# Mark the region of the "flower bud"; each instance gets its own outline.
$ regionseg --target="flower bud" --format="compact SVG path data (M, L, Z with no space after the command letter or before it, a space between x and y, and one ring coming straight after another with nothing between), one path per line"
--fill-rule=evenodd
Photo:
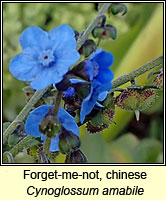
M86 40L84 44L83 44L79 50L79 52L82 56L83 54L85 58L91 55L97 48L97 46L95 42L93 41L95 40L90 39L88 40Z
M114 40L116 39L117 35L117 29L113 26L108 24L103 27L98 27L100 26L95 27L93 31L92 32L93 37L96 38L103 39L103 40L111 38Z
M85 60L81 62L77 65L71 70L71 73L76 76L88 81L89 80L89 76L87 74L85 66L87 62L87 60Z
M107 24L105 27L105 31L103 33L102 39L106 39L113 38L111 39L115 40L117 36L117 30L114 26Z
M112 3L108 10L109 15L111 13L114 15L118 15L116 14L122 13L122 16L126 14L128 10L126 5L122 3Z
M104 31L105 30L104 27L98 26L97 26L93 29L92 34L94 38L101 38Z
M29 86L27 86L23 88L22 89L26 97L27 103L29 101L35 92L36 91Z
M67 154L66 158L65 163L87 163L88 161L86 157L81 151L81 149L80 151L79 149L75 151L68 154Z
M80 141L79 137L70 131L68 131L63 128L63 129L59 136L59 148L61 152L61 153L66 154L70 152L72 152L80 147L81 142Z

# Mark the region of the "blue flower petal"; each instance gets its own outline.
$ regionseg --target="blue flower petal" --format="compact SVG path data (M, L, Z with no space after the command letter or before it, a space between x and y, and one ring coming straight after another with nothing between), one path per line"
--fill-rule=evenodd
M20 40L19 40L23 51L27 48L31 48L33 49L35 47L40 47L40 49L44 49L48 47L47 44L48 46L48 33L44 31L41 28L33 26L31 27L27 27L29 28L25 29L21 35Z
M60 76L58 72L57 73L56 69L54 70L50 68L49 69L45 69L41 70L35 78L31 83L32 84L30 84L33 89L40 90L48 86L53 83L55 83L55 84L61 81L63 77L64 76Z
M110 83L111 83L112 79L114 78L114 74L112 72L109 68L105 68L107 69L101 70L100 69L99 73L95 78L96 80L103 84Z
M86 73L90 81L94 80L93 79L94 71L92 63L90 60L87 60L86 65L85 63L85 67Z
M94 97L95 97L94 95L92 99L93 89L93 88L92 86L89 94L86 98L83 99L81 106L80 117L80 121L82 124L84 120L86 115L90 113L92 110L96 102L97 98L95 100Z
M108 91L103 91L105 92L100 93L98 97L98 101L102 101L107 97Z
M96 102L96 105L99 107L103 108L105 106L102 105L98 102Z
M90 60L93 60L96 56L102 52L102 48L97 49L92 55L91 54Z
M48 149L52 152L59 151L59 133L56 137L51 139L50 149Z
M58 118L61 124L66 130L70 131L78 136L79 136L79 129L77 125L74 117L73 117L66 111L62 108L60 107L58 114Z
M76 42L75 37L74 39L75 34L72 28L69 26L65 24L62 25L53 29L49 32L49 38L55 42L54 44L54 48L56 51L57 53L58 51L60 56L61 54L62 53L58 50L64 49L62 50L69 49L71 47L75 49L76 47Z
M75 89L73 87L69 87L66 91L63 92L63 96L66 98L68 98L72 97L75 93Z
M39 64L35 61L31 55L22 53L20 54L19 54L12 59L9 65L9 69L11 74L16 78L23 81L30 81L34 80L35 77L38 72L39 74L40 68L40 64Z
M101 52L94 57L93 59L97 62L100 67L100 68L104 68L104 69L109 67L113 64L114 60L112 53L104 51Z
M70 83L73 84L81 83L85 83L86 81L78 79L70 79Z
M59 134L57 134L57 136L51 139L51 142L49 150L50 151L52 152L59 151ZM42 134L41 134L41 138L44 142L46 138L46 136Z
M64 55L60 55L58 58L56 52L55 54L56 59L55 60L56 68L59 72L61 75L63 72L63 75L68 71L71 66L77 62L80 58L80 56L76 50L72 49L74 47L70 47L66 53L64 49L58 51L62 53L60 54L64 53Z
M39 125L40 123L48 112L49 108L54 107L54 106L43 105L30 112L30 113L26 121L25 125L25 129L26 133L28 133L30 136L39 137L41 136L41 132L39 130Z

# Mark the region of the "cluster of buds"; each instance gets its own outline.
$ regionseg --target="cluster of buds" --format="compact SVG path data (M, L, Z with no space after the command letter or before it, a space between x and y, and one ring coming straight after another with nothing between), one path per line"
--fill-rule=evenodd
M116 39L117 35L117 31L115 27L109 24L105 24L106 20L106 16L104 15L101 16L102 21L98 23L98 25L93 29L92 34L94 38L98 38L98 45L100 41L101 40L105 40L111 38L114 40Z

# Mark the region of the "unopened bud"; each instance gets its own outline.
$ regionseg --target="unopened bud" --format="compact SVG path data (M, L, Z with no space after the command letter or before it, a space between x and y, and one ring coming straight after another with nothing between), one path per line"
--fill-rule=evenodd
M36 91L29 86L27 86L21 89L23 90L26 97L27 103L29 101L35 92Z
M97 48L97 46L95 42L93 41L95 40L90 39L88 40L86 40L84 44L83 44L79 50L79 52L82 56L83 54L85 58L91 55Z
M80 147L81 142L80 141L79 137L70 131L64 130L66 129L63 129L59 136L59 148L61 152L61 153L66 154L70 152L72 152Z
M116 39L117 35L117 29L113 26L108 24L103 27L98 27L100 26L95 27L93 31L92 32L93 37L96 38L103 39L103 40L111 38L114 40Z
M81 151L81 150L78 149L78 150L71 153L67 154L66 158L65 163L87 163L88 161L86 157Z
M122 16L126 14L128 10L126 5L122 3L112 3L108 10L109 15L111 13L114 15L118 15L116 14L122 13Z

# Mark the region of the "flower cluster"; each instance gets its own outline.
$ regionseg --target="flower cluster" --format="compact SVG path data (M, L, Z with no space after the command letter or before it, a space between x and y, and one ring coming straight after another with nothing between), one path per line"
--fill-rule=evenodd
M55 113L55 109L56 105L55 100L53 105L41 105L34 110L30 112L25 124L25 130L28 135L35 137L40 137L43 142L50 138L49 152L54 152L59 151L67 155L66 159L66 163L71 162L87 162L86 158L83 153L79 150L80 144L79 133L79 129L75 119L75 111L79 109L80 117L80 123L82 124L87 121L84 119L96 108L102 108L104 107L101 102L106 98L108 91L112 88L111 83L113 78L113 74L109 67L113 64L113 55L110 53L102 50L102 48L96 49L95 42L87 42L82 48L82 52L85 46L93 44L90 51L85 51L86 53L85 57L87 57L94 51L95 51L91 56L70 69L71 66L77 62L80 57L81 51L77 52L76 47L76 41L75 32L67 25L62 25L53 29L48 33L37 27L30 27L24 30L20 38L20 43L22 48L22 52L13 58L10 63L10 73L16 78L23 81L29 82L32 89L36 90L40 90L52 85L56 88L57 91L63 91L63 98L65 102L64 109L58 106L58 113Z

